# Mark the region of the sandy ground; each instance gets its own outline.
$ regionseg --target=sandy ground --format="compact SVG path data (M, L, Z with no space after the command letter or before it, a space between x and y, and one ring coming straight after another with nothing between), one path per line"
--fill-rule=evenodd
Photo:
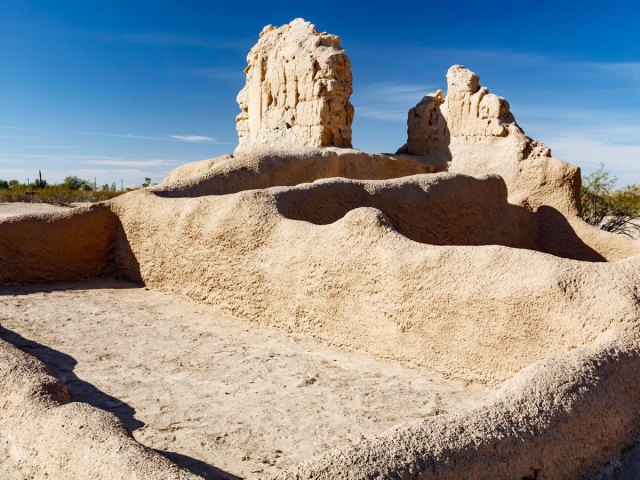
M376 435L401 422L469 408L488 396L488 392L476 386L466 386L390 362L378 361L366 355L342 352L322 345L310 337L252 325L218 315L213 309L124 282L112 280L98 280L87 283L50 286L11 287L0 290L0 336L44 361L69 388L74 401L83 401L115 413L133 430L135 438L195 472L210 478L254 477L276 471L335 446L344 445Z
M68 210L69 207L55 205L44 203L35 203L13 202L12 203L0 202L0 219L22 214L37 213L42 213L54 211Z

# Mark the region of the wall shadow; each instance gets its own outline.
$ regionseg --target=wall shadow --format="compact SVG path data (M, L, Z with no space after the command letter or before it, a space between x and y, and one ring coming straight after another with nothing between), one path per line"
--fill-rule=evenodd
M82 402L113 414L132 432L146 425L135 417L136 410L125 402L102 391L90 383L79 378L74 371L77 362L72 356L24 337L19 334L0 325L0 339L10 343L20 350L36 358L44 364L54 376L64 384L73 402ZM160 454L182 468L209 480L236 480L240 478L197 459L171 451L155 450Z
M111 254L111 258L116 278L123 279L141 285L145 285L142 277L139 263L132 249L125 230L119 217L117 220L114 244Z
M362 182L338 181L309 184L276 193L277 210L286 218L321 225L334 223L356 208L369 207L381 210L399 233L414 241L427 244L464 246L497 245L538 251L569 259L596 262L607 261L604 257L582 241L562 214L551 207L542 207L536 213L508 203L506 186L502 177L494 176L482 179L461 175L453 177L415 177L402 183L390 181L373 185Z
M196 475L198 475L208 480L241 480L242 478L229 473L207 463L201 461L175 452L163 450L154 450L158 453L166 457L174 463Z
M79 378L74 372L77 361L72 356L23 337L17 333L0 326L0 338L12 344L22 351L33 356L45 364L50 371L67 387L70 395L71 401L87 403L95 407L112 413L121 420L130 431L134 431L146 425L135 417L135 409L123 401L100 390L90 383Z
M533 215L538 225L539 232L536 242L536 249L543 252L552 254L556 256L576 260L595 262L607 262L605 257L582 241L566 218L562 213L550 206L541 206Z
M106 277L99 277L75 281L68 281L57 283L37 283L33 284L0 286L0 295L10 295L15 296L28 295L36 293L47 293L78 290L122 289L130 289L143 288L143 284L130 281L121 277L111 276Z

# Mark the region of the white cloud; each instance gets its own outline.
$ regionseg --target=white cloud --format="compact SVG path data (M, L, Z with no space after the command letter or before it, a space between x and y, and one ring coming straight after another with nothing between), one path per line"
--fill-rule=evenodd
M144 135L129 133L125 134L117 133L89 131L63 130L58 130L34 128L6 126L0 125L0 129L11 130L40 132L47 133L92 136L109 137L136 140L171 142L187 142L204 143L227 144L234 144L231 142L221 142L212 137L200 135ZM39 138L37 137L29 137L32 138Z
M357 94L365 99L390 104L410 104L414 105L420 101L424 96L437 90L433 85L425 84L386 82L365 85L359 88Z
M170 135L171 138L177 140L186 142L203 143L215 143L216 139L211 137L200 135Z
M55 161L76 161L85 164L115 166L138 167L168 167L179 165L180 161L164 159L129 159L121 157L86 155L45 154L14 154L12 155L0 154L0 162L15 161L15 157L27 159Z
M406 121L408 110L421 101L424 96L437 90L432 85L412 83L382 82L363 86L359 88L357 93L352 99L356 112L356 117L368 118L383 121Z
M66 145L46 144L41 145L26 145L14 146L13 149L25 150L56 149L79 149L87 147L76 145ZM40 137L34 137L39 138Z
M640 157L640 144L618 144L596 139L585 135L578 134L571 136L545 138L545 143L551 147L554 156L580 166L587 172L597 169L599 164L603 163L606 169L618 176L621 185L633 183L640 183L640 172L638 168Z
M65 177L69 175L76 175L82 178L86 178L93 182L95 178L98 185L116 183L120 186L121 179L125 187L132 187L141 184L145 177L151 178L153 182L159 183L169 172L170 168L156 169L147 169L144 165L140 165L141 168L84 168L80 165L73 165L63 169L42 169L43 178L47 180L50 184L62 182ZM0 178L5 180L16 179L20 181L33 180L38 175L38 167L31 168L0 168Z
M109 160L93 160L86 163L97 165L120 166L127 167L159 167L174 166L179 164L180 162L165 160L136 160L114 159Z
M368 118L383 121L393 121L393 122L405 120L407 119L407 111L403 111L399 109L387 109L381 108L377 109L364 106L356 106L357 116L363 118Z
M640 81L640 62L635 62L567 62L566 65L570 67L587 70L593 70L606 75L612 75L636 82Z

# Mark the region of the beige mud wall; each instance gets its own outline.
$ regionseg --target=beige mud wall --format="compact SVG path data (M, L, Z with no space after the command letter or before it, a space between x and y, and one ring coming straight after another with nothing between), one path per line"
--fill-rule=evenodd
M543 205L551 206L566 215L577 215L579 211L580 169L552 157L550 149L540 142L527 137L515 120L508 102L480 85L480 78L474 73L460 65L454 65L447 72L447 95L443 95L441 91L425 96L408 114L408 141L398 152L449 160L448 171L478 176L494 173L503 177L507 185L511 203L525 205L535 210Z
M639 315L634 289L640 278L636 258L608 264L576 261L530 250L491 246L467 246L493 228L522 233L523 243L531 232L516 218L494 212L496 201L486 191L495 191L495 181L440 174L380 182L333 179L304 185L197 198L162 198L147 190L117 198L110 204L120 219L131 252L119 258L119 269L139 276L147 285L214 305L231 315L293 331L310 333L334 345L433 369L451 377L496 384L533 362L587 344L614 325L631 325ZM320 210L327 205L305 199L305 191L311 199L315 189L328 187L342 189L326 197L339 204L349 190L395 190L410 215L422 207L442 228L424 239L442 246L419 243L398 232L391 214L372 206L351 210L331 224L286 218L315 206ZM518 208L507 204L503 186L503 209ZM505 225L488 225L500 217ZM446 245L447 234L456 246Z
M447 165L432 156L394 155L372 154L350 149L326 148L322 149L298 148L290 152L276 151L248 151L184 165L175 169L162 184L151 189L159 195L167 197L190 197L231 194L246 190L263 189L275 186L292 186L326 178L341 177L351 179L381 180L442 171ZM534 213L527 204L524 208L513 205L511 212L518 211L523 222L510 224L502 219L487 221L487 234L482 242L468 240L469 244L494 244L530 248L568 258L597 261L615 261L640 253L640 243L622 235L614 235L587 224L575 214L565 214L550 205L539 205ZM345 207L376 206L385 210L382 198L376 204L357 198L355 189L350 190L349 199L333 195L327 186L322 200L318 192L300 193L303 197L302 202L315 201L332 205L346 214ZM483 193L485 203L489 197L495 198L496 209L507 209L504 200L504 183L494 182L495 191ZM434 218L427 218L426 211L410 205L403 209L416 217L406 219L417 225L428 225ZM535 230L527 237L521 232L516 234L519 240L514 242L508 228L524 229L526 224ZM441 202L451 204L459 198L453 189L442 191ZM573 186L555 190L554 195L572 199ZM447 229L466 228L464 223L450 217ZM402 209L403 198L400 194L394 201L396 210ZM543 187L553 190L544 178L538 179ZM451 211L467 211L452 204ZM434 224L431 229L437 230L442 227ZM549 165L554 165L555 159L549 159ZM585 255L585 251L591 251L593 255ZM506 235L502 239L497 232ZM448 241L432 241L438 244ZM545 193L545 198L554 197ZM544 192L541 186L537 191Z
M275 476L278 480L311 478L318 479L348 478L355 479L386 478L432 480L484 479L551 480L580 480L634 442L640 429L640 383L637 373L640 363L637 337L605 334L595 343L530 366L500 388L494 399L482 407L463 415L438 416L398 426L375 438L366 440L352 447L334 449Z
M443 165L432 162L425 158L406 155L395 155L373 154L352 149L326 148L321 149L298 147L289 151L273 150L250 150L183 165L173 170L163 183L151 189L162 195L175 197L186 196L222 195L239 192L244 190L261 189L277 186L293 186L325 178L342 177L352 179L388 179L426 173L434 173L443 169Z
M84 207L79 207L69 211L14 217L0 221L0 285L11 283L29 283L63 281L102 276L115 273L113 269L112 257L118 224L117 217L103 203Z

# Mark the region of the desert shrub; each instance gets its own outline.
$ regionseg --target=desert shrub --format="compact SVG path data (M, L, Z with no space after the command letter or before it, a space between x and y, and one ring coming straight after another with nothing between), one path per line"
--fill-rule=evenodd
M585 221L606 231L623 234L636 238L640 232L640 225L637 219L640 215L640 185L632 185L616 190L617 178L604 169L604 165L600 164L599 169L584 177L581 192L582 216Z
M74 176L67 176L63 181L62 185L71 190L77 190L86 189L91 187L91 182L87 180L82 179L77 176L73 175Z
M123 193L124 192L105 191L97 192L78 189L71 189L63 185L46 186L46 187L36 191L36 195L31 196L26 194L27 191L34 191L33 186L19 185L12 188L4 189L0 187L0 202L26 202L49 203L63 205L68 205L73 203L90 202L96 202L111 199Z
M9 182L5 180L0 179L0 189L8 189L9 187Z

